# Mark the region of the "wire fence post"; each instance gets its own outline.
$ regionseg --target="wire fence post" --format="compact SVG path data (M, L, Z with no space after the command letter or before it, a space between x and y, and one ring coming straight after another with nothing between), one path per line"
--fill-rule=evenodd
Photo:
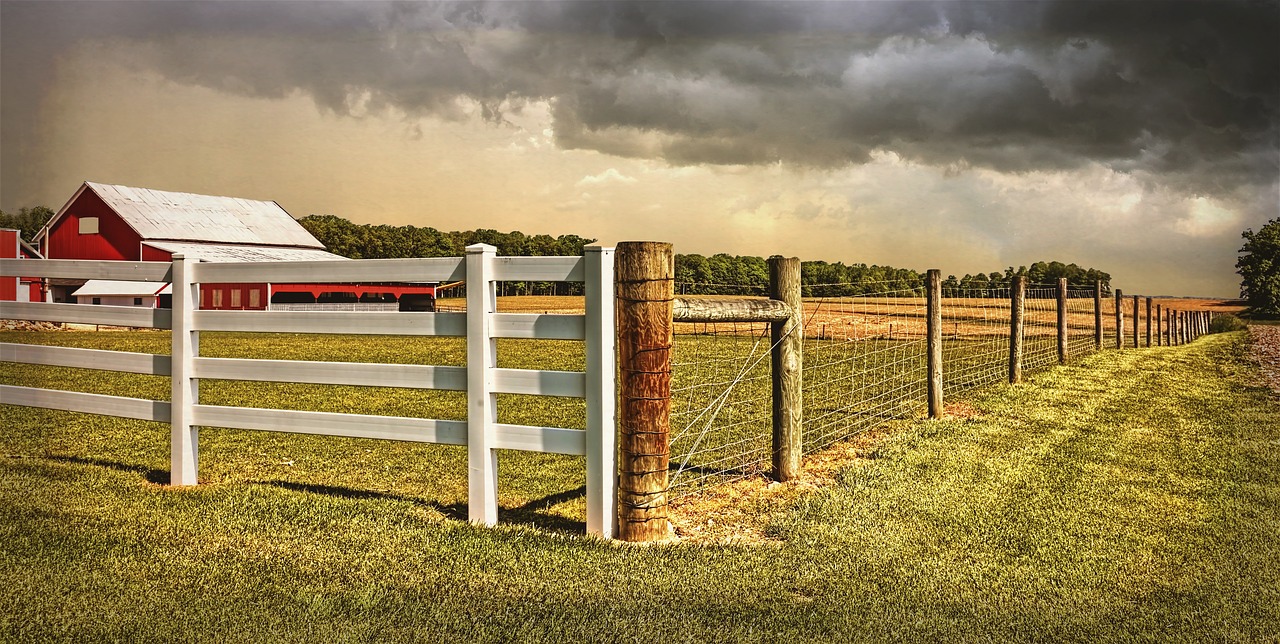
M171 401L170 412L171 434L171 461L170 484L180 486L196 485L198 481L198 427L194 425L194 408L199 402L199 381L193 377L195 360L199 350L199 332L194 330L193 316L199 305L199 288L192 275L193 264L199 260L185 258L181 253L172 256L171 379Z
M1124 324L1123 301L1123 293L1121 289L1114 289L1115 306L1115 310L1114 314L1115 318L1116 336L1115 347L1118 349L1124 349Z
M941 303L941 277L939 269L929 269L926 276L927 310L927 361L928 383L928 413L930 418L941 418L943 414L942 332Z
M1025 275L1014 275L1012 281L1010 293L1010 344L1008 364L1009 368L1008 377L1011 384L1022 382L1022 364L1024 325L1025 297Z
M1139 301L1139 296L1137 295L1132 296L1133 314L1131 331L1132 333L1132 347L1137 348L1141 347L1139 340L1139 320L1140 316Z
M1151 298L1147 297L1147 346L1151 348Z
M1161 304L1155 304L1155 315L1154 319L1155 323L1155 338L1156 346L1163 346L1163 335L1162 318L1163 312Z
M803 450L802 426L803 422L803 318L804 312L801 294L801 261L797 258L769 257L769 298L785 302L791 311L790 317L784 321L771 323L772 399L772 470L774 478L779 481L788 481L800 475Z
M1066 364L1068 360L1067 292L1067 278L1059 278L1057 283L1056 296L1057 351L1059 364Z
M1094 328L1095 350L1100 351L1103 347L1104 337L1102 307L1102 293L1103 289L1101 280L1095 280L1094 289Z
M619 431L619 498L618 537L624 541L641 542L670 539L673 533L668 519L667 496L669 482L674 280L674 254L671 244L659 242L621 242L615 249L615 280L617 301L618 359L620 372Z

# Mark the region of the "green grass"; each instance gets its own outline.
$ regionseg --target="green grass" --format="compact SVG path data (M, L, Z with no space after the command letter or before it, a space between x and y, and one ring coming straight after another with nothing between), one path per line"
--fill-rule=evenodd
M445 478L466 476L463 449L221 430L202 431L202 475L210 484L177 491L153 484L167 477L167 429L158 425L0 405L0 639L11 641L783 641L1276 641L1280 618L1280 406L1242 358L1243 333L1202 337L1190 346L1103 353L1031 376L1024 385L990 387L970 394L978 417L910 424L879 447L873 459L846 468L835 483L763 518L781 545L624 547L566 533L573 512L542 508L575 491L580 459L545 472L548 496L537 490L540 464L504 461L504 526L480 529L454 519L466 513ZM60 334L63 342L106 342L101 334ZM65 386L100 387L80 379Z

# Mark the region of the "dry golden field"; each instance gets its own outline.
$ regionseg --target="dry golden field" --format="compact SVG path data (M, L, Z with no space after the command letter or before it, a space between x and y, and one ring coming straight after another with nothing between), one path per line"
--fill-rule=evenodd
M903 339L924 337L925 331L925 303L923 297L844 297L840 298L805 298L805 336L814 338L854 340L875 337ZM963 337L1008 335L1008 298L949 298L943 298L943 332L945 337ZM584 298L580 296L509 296L497 298L499 312L576 314L584 311ZM1033 336L1056 334L1056 312L1054 299L1028 296L1025 302L1025 334ZM1199 298L1155 298L1152 303L1165 309L1238 313L1245 309L1243 301ZM752 335L762 332L762 325L741 323L677 323L676 334L735 334ZM1068 323L1073 332L1092 330L1094 322L1092 297L1069 299ZM1114 332L1114 299L1109 297L1102 301L1104 330ZM465 298L441 298L437 303L439 310L465 310ZM1126 297L1124 301L1126 332L1132 323L1132 298ZM1140 302L1140 325L1145 334L1145 299ZM681 296L692 299L732 299L737 296Z

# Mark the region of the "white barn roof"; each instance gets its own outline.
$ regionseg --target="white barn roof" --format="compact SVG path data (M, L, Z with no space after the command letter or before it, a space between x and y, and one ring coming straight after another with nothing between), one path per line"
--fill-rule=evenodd
M67 205L69 206L87 188L98 196L145 240L166 240L232 244L250 244L324 249L323 245L275 202L164 191L90 182L86 182ZM59 212L45 229L63 214Z
M190 259L199 259L209 262L245 262L347 260L347 258L327 252L321 249L273 246L246 246L158 241L143 241L145 245L174 254L181 254Z
M171 293L169 284L153 282L125 281L113 280L89 280L72 294L77 297L88 296L152 296Z

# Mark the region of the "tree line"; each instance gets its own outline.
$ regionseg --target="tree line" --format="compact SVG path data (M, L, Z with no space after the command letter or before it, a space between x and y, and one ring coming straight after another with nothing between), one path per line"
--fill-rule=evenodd
M336 215L309 215L297 221L332 253L354 259L371 259L462 256L468 244L483 243L495 246L500 256L577 256L594 240L570 234L553 237L545 234L528 235L519 231L503 232L491 229L446 232L430 227L357 224ZM835 297L875 294L921 294L925 274L911 269L860 263L806 261L802 263L802 291L806 297ZM712 295L764 295L768 288L768 266L764 257L721 254L677 254L674 274L677 293ZM1111 276L1103 271L1055 261L1038 261L1029 266L1009 267L1000 272L949 275L943 283L944 291L977 297L994 296L1002 289L1008 289L1014 275L1026 275L1029 284L1052 284L1064 276L1071 286L1091 288L1098 279L1109 293ZM13 214L0 212L0 227L19 229L29 241L55 212L39 205ZM504 284L504 294L580 294L580 285L532 282Z

